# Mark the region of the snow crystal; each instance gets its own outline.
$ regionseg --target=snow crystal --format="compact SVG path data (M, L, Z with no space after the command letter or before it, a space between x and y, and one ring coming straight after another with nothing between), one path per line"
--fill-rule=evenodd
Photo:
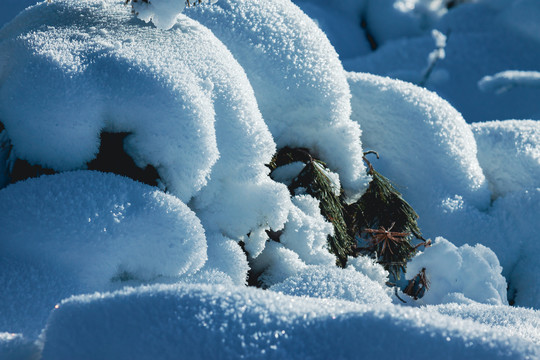
M488 181L494 197L498 197L512 191L519 191L524 189L540 187L540 121L528 120L509 120L505 121L495 121L471 124L478 148L478 159Z
M358 198L367 185L368 179L362 159L362 151L359 126L350 120L350 92L338 56L326 37L312 20L288 0L263 1L221 0L213 6L197 6L185 10L185 14L206 26L226 45L245 70L252 85L263 116L279 148L286 146L295 147L307 147L328 164L331 170L337 172L350 200Z
M178 199L153 188L116 175L85 171L80 171L42 177L14 184L0 191L0 248L1 258L0 287L4 290L0 300L0 328L11 331L35 332L40 330L49 310L63 298L70 295L89 291L109 289L125 280L156 281L162 278L193 274L206 262L206 242L203 228L193 212Z
M53 312L44 334L43 359L85 359L108 358L122 359L145 358L175 359L180 356L192 359L220 358L224 359L251 358L286 359L371 358L395 358L396 354L409 359L442 359L473 358L478 359L535 357L539 355L538 345L531 339L521 336L509 336L504 328L494 328L471 319L458 319L429 310L388 305L382 306L357 304L345 301L295 297L251 288L202 285L163 285L131 289L109 294L99 294L75 297L64 302Z
M283 293L289 295L314 297L318 298L346 300L364 304L391 304L386 285L382 285L372 280L365 275L352 269L340 269L334 266L308 266L300 271L295 275L288 278L282 282L270 287L270 290Z
M506 280L501 274L502 269L496 256L490 249L480 244L474 246L464 245L458 248L444 238L438 237L429 248L418 254L407 264L407 279L412 279L424 268L430 283L429 288L420 301L426 304L437 304L455 302L459 298L455 294L462 294L464 298L478 302L496 305L507 305Z

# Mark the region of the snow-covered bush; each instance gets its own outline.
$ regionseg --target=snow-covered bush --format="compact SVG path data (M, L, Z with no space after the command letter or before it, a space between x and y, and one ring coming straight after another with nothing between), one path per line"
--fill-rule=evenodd
M540 307L537 258L540 251L534 232L540 210L538 178L538 120L493 122L469 126L467 121L537 116L538 4L533 0L295 0L206 1L158 0L50 0L26 10L0 29L0 188L0 225L0 358L48 359L143 358L442 358L536 358L540 355L539 312L505 305ZM404 267L417 250L411 238L422 239L418 223L425 237L439 237ZM345 67L397 77L425 86L437 93L397 80L344 71ZM31 4L7 0L2 5L1 17ZM362 142L381 156L363 158ZM6 185L42 173L58 174ZM338 237L347 251L335 251ZM84 170L114 171L121 176Z
M278 147L304 147L309 149L331 169L339 174L341 183L350 200L358 199L367 185L368 179L362 159L362 148L359 140L361 132L357 124L351 121L350 92L342 66L334 49L317 25L289 0L264 1L221 0L212 6L199 6L186 9L185 14L206 26L228 47L245 71L254 90L263 117Z
M83 168L96 156L99 146L100 132L128 132L123 147L141 169L149 164L155 167L166 190L188 203L195 195L194 205L208 232L218 232L235 239L271 228L279 230L285 222L290 204L287 188L270 180L266 166L275 151L275 144L260 114L253 92L244 72L226 48L208 29L181 15L176 26L167 32L134 21L129 8L117 1L87 1L83 2L59 0L31 8L2 30L0 48L4 59L0 64L0 119L4 123L16 157L60 171ZM246 248L255 255L262 251L266 237L253 237L246 240ZM36 80L31 88L25 87L28 77Z
M363 129L362 140L367 149L375 149L381 157L374 164L378 170L396 182L406 198L420 214L431 212L433 206L448 196L460 195L469 203L480 209L485 209L489 206L490 196L486 180L476 156L477 150L475 141L472 131L461 115L448 103L434 93L408 83L374 75L350 72L348 76L352 94L353 119L359 123Z

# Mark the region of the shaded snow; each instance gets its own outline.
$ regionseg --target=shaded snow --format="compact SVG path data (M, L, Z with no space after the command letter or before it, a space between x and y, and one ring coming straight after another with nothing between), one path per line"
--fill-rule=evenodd
M344 301L294 297L256 289L198 285L171 285L128 289L115 293L76 297L63 302L53 313L45 331L43 359L89 359L112 357L116 359L150 358L171 359L181 356L192 359L219 358L223 359L250 358L326 359L330 356L336 358L356 358L360 355L369 358L388 358L389 350L394 349L404 358L431 359L435 357L441 359L472 358L479 359L507 358L518 359L538 356L538 346L527 336L510 337L504 328L497 328L469 319L461 320L432 311L389 305L384 306L362 305ZM496 310L504 313L504 307ZM112 337L118 341L109 342Z
M445 59L438 62L431 76L425 84L428 89L435 91L460 111L468 122L475 122L502 119L523 119L538 118L540 108L537 100L540 95L540 87L516 87L502 94L481 91L477 85L482 78L507 70L540 71L540 60L538 23L537 19L540 12L540 6L536 0L506 0L500 1L484 0L470 2L453 8L442 16L434 18L422 33L413 34L399 30L407 27L400 26L394 16L381 10L378 14L381 20L376 24L385 24L398 35L370 54L345 61L343 66L350 71L365 72L397 78L418 84L422 70L426 65L427 58L436 47L428 31L435 28L448 37ZM434 5L438 1L430 1Z
M116 175L85 171L79 171L43 177L20 182L0 191L0 251L2 258L1 286L4 290L0 300L2 311L0 328L11 331L35 333L41 329L49 311L59 301L72 294L109 289L124 278L140 281L154 281L161 277L175 277L192 274L201 268L207 259L204 230L194 213L179 200L156 189Z

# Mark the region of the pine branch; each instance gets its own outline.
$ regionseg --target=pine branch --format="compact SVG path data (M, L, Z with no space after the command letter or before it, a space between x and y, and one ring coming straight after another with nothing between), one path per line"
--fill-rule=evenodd
M407 262L415 255L417 249L411 243L413 236L427 244L423 238L417 222L418 216L414 210L403 198L399 192L388 179L376 171L364 155L364 160L368 167L368 174L373 177L367 190L358 202L348 206L346 212L350 230L361 244L365 242L366 246L359 245L357 252L367 255L376 256L377 260L389 271L394 278L399 279L401 273L405 271ZM395 234L404 234L396 238Z

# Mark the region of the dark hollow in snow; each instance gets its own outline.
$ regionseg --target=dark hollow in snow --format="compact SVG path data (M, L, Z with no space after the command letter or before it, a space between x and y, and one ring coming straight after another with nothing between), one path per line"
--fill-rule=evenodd
M148 165L143 169L137 166L131 157L124 151L124 139L131 133L125 132L112 133L106 132L102 132L100 136L101 140L99 152L95 159L86 164L89 170L95 170L105 172L109 172L128 177L134 180L153 186L157 186L159 177L157 170L152 165Z
M109 172L128 177L134 180L153 186L158 186L159 175L155 167L148 165L143 169L137 166L131 157L124 151L124 139L131 133L125 132L112 133L106 132L102 132L100 136L100 148L96 158L87 163L87 169L104 172ZM15 183L29 178L58 173L53 169L44 167L40 165L32 165L26 160L17 158L13 163L13 166L9 175L9 183Z

